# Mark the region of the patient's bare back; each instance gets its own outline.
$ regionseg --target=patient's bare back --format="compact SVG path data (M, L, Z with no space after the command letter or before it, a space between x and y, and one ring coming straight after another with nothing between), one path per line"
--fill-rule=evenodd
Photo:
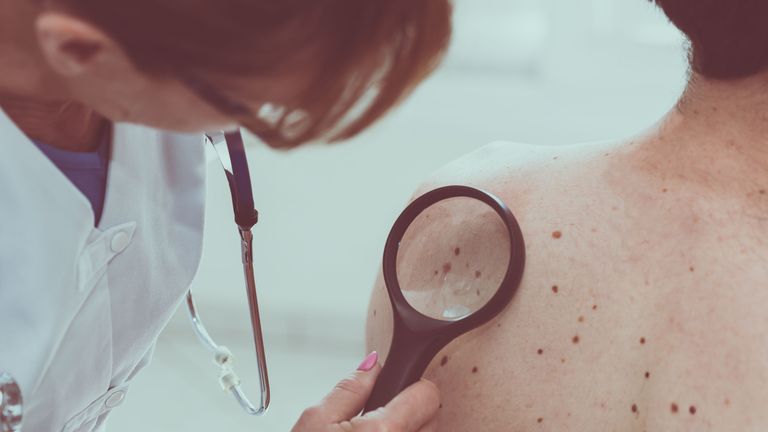
M677 176L645 157L654 144L640 139L636 142L547 147L500 143L490 145L442 169L427 188L459 183L482 188L501 196L517 217L526 240L527 262L523 281L510 306L493 322L453 342L436 357L425 375L439 384L443 397L439 431L489 431L564 430L579 431L768 430L768 255L765 243L766 221L753 213L748 201L712 191L692 176ZM379 281L373 295L368 324L368 347L386 353L391 335L391 315L385 291ZM423 266L469 271L496 253L486 248L482 256L457 255L455 251L485 249L447 243L440 246L445 253L425 257ZM754 190L755 200L766 191Z

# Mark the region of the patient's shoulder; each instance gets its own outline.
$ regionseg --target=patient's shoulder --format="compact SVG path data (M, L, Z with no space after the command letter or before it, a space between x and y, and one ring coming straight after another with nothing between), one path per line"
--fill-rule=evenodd
M502 141L496 141L483 146L447 164L433 174L430 183L441 184L461 182L466 183L494 183L508 179L533 180L540 176L545 176L550 179L582 167L590 162L595 163L603 157L621 149L623 144L615 142L599 142L564 145L548 145L530 144Z

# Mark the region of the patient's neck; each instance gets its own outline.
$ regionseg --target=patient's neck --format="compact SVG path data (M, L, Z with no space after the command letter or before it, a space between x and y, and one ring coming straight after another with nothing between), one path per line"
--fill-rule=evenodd
M686 91L674 110L669 113L646 147L650 150L647 155L648 162L669 173L677 173L679 177L693 176L698 180L705 181L714 188L730 192L737 190L768 189L768 71L744 79L723 81L707 79L699 75L694 75Z
M678 111L693 120L708 126L708 129L724 132L730 131L765 140L768 136L768 70L762 73L738 80L714 80L705 78L699 75L694 75L678 105Z
M70 151L91 151L97 147L107 122L104 118L82 104L63 101L48 101L0 94L0 107L16 124L31 139Z

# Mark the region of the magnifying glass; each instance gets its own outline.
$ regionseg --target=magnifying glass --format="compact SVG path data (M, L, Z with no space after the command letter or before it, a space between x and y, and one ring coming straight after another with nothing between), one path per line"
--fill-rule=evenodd
M485 191L465 186L447 186L427 193L413 201L397 219L386 242L383 259L383 274L393 312L393 336L387 360L364 410L368 412L384 406L403 390L420 379L435 355L452 340L486 323L496 316L509 304L521 281L525 262L524 240L517 221L506 205L497 197ZM434 262L443 263L437 267L428 265Z

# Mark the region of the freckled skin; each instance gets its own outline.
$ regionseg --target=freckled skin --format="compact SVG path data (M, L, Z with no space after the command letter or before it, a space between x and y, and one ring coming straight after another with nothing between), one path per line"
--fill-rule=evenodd
M589 145L574 151L526 146L505 145L479 152L466 166L460 182L496 193L511 208L522 228L527 247L525 275L510 305L488 325L454 341L437 356L424 375L439 385L446 408L439 413L439 432L544 430L581 432L588 431L768 431L768 323L765 318L768 296L764 281L768 279L765 223L742 215L739 198L758 187L716 198L706 190L691 190L692 179L680 180L675 171L658 172L658 165L632 164L626 148L611 149L605 159ZM451 240L434 246L442 251L432 261L426 256L423 264L431 271L454 259L451 277L464 271L464 258L472 257L469 279L481 268L485 280L494 251L489 248ZM390 315L384 312L369 323L369 348L379 350L385 358L391 335ZM386 312L390 304L380 281L374 294L372 307ZM541 153L550 165L553 151L562 152L557 171L536 168ZM425 190L459 181L451 176L426 185ZM482 177L471 177L477 166L487 167ZM462 262L455 261L454 248L461 247ZM463 230L482 229L466 221ZM552 238L554 229L561 231L561 239ZM460 162L450 172L464 169ZM441 367L443 355L451 359ZM538 418L546 419L546 425L536 423Z

